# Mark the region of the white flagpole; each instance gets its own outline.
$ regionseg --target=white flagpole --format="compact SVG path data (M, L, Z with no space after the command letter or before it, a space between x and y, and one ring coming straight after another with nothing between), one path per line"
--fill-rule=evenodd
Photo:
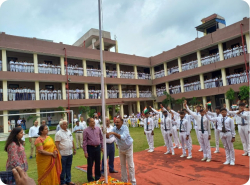
M105 183L108 183L107 168L107 161L106 144L106 126L105 109L105 102L104 79L103 58L102 37L102 33L101 16L101 0L98 0L98 4L99 20L99 34L100 52L100 58L101 76L101 87L102 105L102 114L103 132L103 147L104 165L104 171Z

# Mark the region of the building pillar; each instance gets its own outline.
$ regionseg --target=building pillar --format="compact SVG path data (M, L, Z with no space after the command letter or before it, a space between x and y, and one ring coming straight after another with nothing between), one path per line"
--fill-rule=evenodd
M129 115L128 116L132 114L132 103L130 101L128 105Z
M137 103L137 107L136 105L137 109L137 113L138 111L140 113L141 112L140 109L140 101L135 102ZM136 115L136 114L135 113L135 115Z
M120 106L120 115L123 119L124 115L124 108L122 103Z
M34 69L34 73L38 73L38 56L35 52L33 55Z
M230 109L230 103L229 99L226 99L226 94L224 94L226 107L229 111Z
M117 78L120 78L120 66L117 62L116 66L117 74Z
M153 103L155 105L153 105L156 110L158 110L159 109L158 104L155 100Z
M138 79L137 66L134 66L134 71L135 79Z
M83 75L86 76L87 76L87 70L86 59L83 59L82 61L83 71Z
M116 115L115 109L115 105L112 105L112 117L115 117Z
M122 88L121 84L118 84L119 96L119 98L122 98Z
M66 83L64 82L62 82L62 91L61 89L62 95L62 100L66 100L67 99L66 96L67 98L66 89Z
M106 106L106 110L105 117L108 117L109 119L110 113L109 115L109 110L108 106Z
M103 60L103 74L105 78L106 76L106 64Z
M222 43L219 43L218 46L219 53L220 59L220 61L224 60L223 47Z
M245 36L246 43L245 43L247 47L247 53L250 53L250 40L249 33L246 33Z
M61 73L61 75L65 75L65 64L64 57L60 57Z
M85 97L85 99L89 99L88 86L88 84L86 82L84 85ZM102 94L102 96L103 96L103 95Z
M3 97L3 101L8 101L8 90L7 81L5 80L2 81Z
M211 106L213 109L214 110L215 110L216 104L215 100L215 96L211 96Z
M167 70L167 64L168 63L164 62L164 75L167 76L168 75Z
M157 96L156 93L156 85L153 85L152 88L152 94L155 98Z
M184 89L184 82L183 78L180 79L181 91L182 93L185 92Z
M152 80L155 79L155 72L154 67L151 67L150 70L151 78Z
M139 98L140 97L139 92L139 85L136 85L136 97Z
M105 84L105 99L108 99L108 93L107 88L107 84Z
M36 109L36 113L38 113L35 115L39 117L36 119L38 121L38 125L39 127L41 122L40 113L40 109L38 109L40 108Z
M36 100L40 100L40 92L39 81L35 81L35 98Z
M223 86L226 86L227 84L226 76L226 72L225 68L222 68L221 70L222 78Z
M178 57L178 62L179 72L182 72L182 66L181 57Z
M166 88L166 92L169 93L169 82L166 82L165 84Z
M206 107L207 99L206 97L202 97L203 103L203 107Z
M200 79L201 89L204 89L205 84L204 83L204 78L203 74L200 74Z
M118 41L116 39L115 52L118 53Z
M199 49L197 52L197 55L198 67L201 67L201 53Z
M3 116L3 131L4 133L8 133L9 129L8 120L8 116ZM8 110L4 110L3 113L3 115L7 115L8 114Z
M3 49L2 52L2 71L7 71L7 54L6 50Z

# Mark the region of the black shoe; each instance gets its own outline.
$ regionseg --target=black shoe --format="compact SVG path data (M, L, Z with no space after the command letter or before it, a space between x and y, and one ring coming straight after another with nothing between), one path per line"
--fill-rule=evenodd
M109 172L111 173L118 173L118 171L114 170L112 171Z

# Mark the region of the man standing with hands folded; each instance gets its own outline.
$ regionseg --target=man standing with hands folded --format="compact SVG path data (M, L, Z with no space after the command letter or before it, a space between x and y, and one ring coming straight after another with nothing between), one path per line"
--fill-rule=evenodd
M95 125L95 120L92 118L88 118L87 120L87 124L90 126L86 128L83 133L83 147L85 158L87 158L87 178L89 182L96 181L100 179L101 175L100 167L101 155L101 150L103 153L103 138L100 127L96 126ZM92 171L93 163L95 163L95 180L92 175Z

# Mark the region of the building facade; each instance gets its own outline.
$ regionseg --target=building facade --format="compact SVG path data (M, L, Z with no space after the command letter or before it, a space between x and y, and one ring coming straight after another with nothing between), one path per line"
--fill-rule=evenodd
M231 88L237 93L240 87L248 84L246 80L245 61L243 52L245 48L248 63L249 61L249 18L243 18L243 20L203 36L183 45L149 58L118 53L118 42L109 38L103 38L103 47L105 87L105 97L107 105L112 105L113 112L107 110L106 114L114 114L115 105L120 105L120 115L135 113L142 111L145 106L153 105L157 108L160 102L165 99L164 91L169 92L175 100L184 97L188 100L196 96L204 105L210 100L213 108L224 103L229 107L230 103L225 97L225 93ZM77 112L79 106L86 106L95 107L97 111L101 111L100 77L101 73L99 59L100 55L99 46L100 42L96 36L82 37L73 45L67 45L39 39L14 36L0 33L0 57L1 61L0 82L0 89L2 89L0 105L0 114L4 115L8 114L30 112L43 112L55 110L59 107L69 108ZM8 116L1 116L0 121L0 132L8 133ZM108 51L115 46L115 52ZM242 33L245 47L242 46ZM22 65L31 67L21 67L20 60Z

